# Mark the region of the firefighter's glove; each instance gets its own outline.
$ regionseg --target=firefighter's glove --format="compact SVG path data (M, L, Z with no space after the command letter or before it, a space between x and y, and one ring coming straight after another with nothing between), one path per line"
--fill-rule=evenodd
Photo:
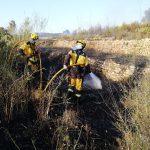
M63 68L66 70L68 70L68 67L65 65L63 65Z
M29 71L27 72L27 76L30 76L31 75Z

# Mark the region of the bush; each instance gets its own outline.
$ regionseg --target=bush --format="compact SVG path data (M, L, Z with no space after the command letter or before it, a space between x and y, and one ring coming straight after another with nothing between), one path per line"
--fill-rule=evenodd
M107 26L102 28L101 25L97 26L90 27L90 28L86 30L84 29L79 29L73 32L74 39L76 37L88 38L92 38L97 36L102 37L114 37L116 39L129 39L127 40L136 39L149 38L150 36L150 22L142 23L132 22L134 23L128 24L123 23L121 26L111 27Z
M1 27L0 28L0 64L4 64L4 63L7 59L8 55L8 51L10 47L12 39L12 37L8 32L7 30Z

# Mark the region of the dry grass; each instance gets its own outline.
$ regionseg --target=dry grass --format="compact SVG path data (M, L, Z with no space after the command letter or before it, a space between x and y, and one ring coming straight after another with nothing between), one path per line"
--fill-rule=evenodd
M24 110L24 106L25 106L29 99L29 93L26 86L26 81L24 76L17 79L13 76L13 72L12 74L7 70L5 73L3 70L3 81L1 82L2 86L1 91L2 91L1 96L1 102L3 106L4 116L5 120L9 121L11 120L13 116L13 112L22 112Z
M124 138L126 145L127 149L133 150L137 150L141 149L144 150L148 150L150 147L150 115L149 117L150 111L150 75L146 73L138 84L138 86L131 90L128 96L127 96L124 104L126 109L124 112L124 116L121 122L123 123L119 124L119 128L124 134L125 135Z
M63 114L62 123L67 125L72 128L76 128L79 122L77 116L78 118L78 115L76 111L70 110L66 110Z
M150 112L150 75L146 74L141 80L138 84L138 86L133 89L129 92L129 95L125 97L125 106L126 110L122 110L125 112L120 112L118 105L115 100L111 102L115 111L110 108L113 115L116 116L116 115L120 117L120 121L117 126L124 134L124 139L122 143L122 149L128 149L135 150L142 149L147 150L150 146L150 120L149 116ZM15 113L23 113L23 111L27 111L27 103L32 100L34 102L37 118L41 122L49 119L48 113L51 111L51 107L53 102L56 98L58 89L61 85L62 81L55 83L50 88L47 92L41 94L39 90L33 90L29 91L26 86L27 84L26 77L22 76L21 78L17 79L15 75L12 71L5 67L1 67L2 72L3 84L1 92L2 101L0 102L1 110L0 115L4 117L8 121L12 120ZM55 128L54 129L52 143L56 144L56 148L61 150L68 149L75 149L78 147L83 148L79 141L82 131L83 133L82 126L80 129L78 126L80 118L78 118L78 112L71 110L64 110L63 114L55 120L56 119L50 118L50 119L54 124ZM124 78L129 78L133 72L133 68L131 67L132 72L126 72L129 70L128 66L123 66L119 66L113 62L106 61L106 65L108 67L107 74L113 70L114 74L109 76L111 80L118 82ZM77 133L77 138L74 138L70 132ZM88 134L88 129L89 127L85 125L85 130ZM106 88L111 93L112 89ZM104 102L107 102L108 100L104 98ZM109 67L108 64L112 64ZM115 78L118 80L112 80ZM120 71L118 68L120 67ZM64 97L61 98L64 99Z
M109 59L105 61L104 62L102 66L102 70L103 74L107 77L107 79L117 82L127 81L130 77L131 76L132 76L135 70L135 66L133 65L122 65L113 61L114 60Z

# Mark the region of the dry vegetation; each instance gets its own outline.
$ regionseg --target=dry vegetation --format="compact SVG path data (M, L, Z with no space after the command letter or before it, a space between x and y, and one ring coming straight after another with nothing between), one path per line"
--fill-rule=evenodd
M128 96L126 96L124 104L125 104L126 111L128 108L128 113L126 117L124 122L123 123L123 127L125 128L121 128L125 135L125 139L128 149L139 149L148 150L150 146L150 129L149 131L150 120L149 116L150 110L150 88L150 83L149 81L150 77L149 73L147 74L145 74L134 89L131 89L131 90Z
M127 40L138 39L149 38L150 36L150 32L149 34L150 28L150 23L146 21L147 22L140 23L136 22L130 23L132 24L127 24L125 23L120 26L110 27L109 26L105 27L101 27L101 25L93 26L92 26L88 29L87 30L79 28L78 30L74 31L73 35L74 35L73 39L80 39L78 38L86 39L84 38L99 40L103 38L107 38L109 37L113 39L119 39L119 40L123 39Z
M75 107L67 105L66 98L67 84L65 78L65 73L61 74L49 88L47 92L40 94L37 87L33 89L29 88L26 75L18 77L9 62L12 59L17 46L12 49L14 41L18 41L19 37L14 38L3 29L1 29L0 42L0 127L0 149L50 149L67 150L78 149L83 150L118 149L127 149L136 150L141 149L148 150L150 146L150 134L149 130L150 120L149 116L150 112L150 94L149 58L145 55L147 48L146 44L139 47L139 43L135 41L133 48L134 52L139 48L142 53L134 55L135 53L130 53L129 40L127 45L123 43L128 41L121 41L121 45L126 45L129 53L117 53L117 51L110 50L105 52L105 50L101 51L102 47L97 51L96 45L88 45L90 49L86 51L90 57L90 61L93 72L97 74L102 79L103 87L104 87L102 91L84 91L84 96L80 105L78 103ZM66 44L64 47L60 47L65 43L60 41L50 41L41 41L39 45L44 52L41 56L43 65L48 71L46 77L51 78L62 66L62 61L67 50L65 47L71 47ZM139 23L126 26L118 27L116 33L122 34L125 29L130 31L134 27L135 32ZM145 25L141 25L142 28L149 27L149 23ZM143 43L149 42L149 39L143 40ZM103 40L103 43L110 41L108 40ZM86 44L90 44L90 39Z

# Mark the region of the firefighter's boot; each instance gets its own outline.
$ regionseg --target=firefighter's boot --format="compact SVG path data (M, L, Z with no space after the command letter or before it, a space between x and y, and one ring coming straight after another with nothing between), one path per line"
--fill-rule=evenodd
M75 104L79 104L81 101L81 95L82 97L81 91L77 90L74 98L74 102Z

